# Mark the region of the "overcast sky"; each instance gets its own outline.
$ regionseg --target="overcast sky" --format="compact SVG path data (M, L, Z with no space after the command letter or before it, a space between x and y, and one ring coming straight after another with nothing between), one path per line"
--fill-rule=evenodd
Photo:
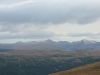
M22 41L41 40L50 39L60 41L58 40L75 41L83 39L95 40L100 41L100 0L0 0L0 42L11 42Z

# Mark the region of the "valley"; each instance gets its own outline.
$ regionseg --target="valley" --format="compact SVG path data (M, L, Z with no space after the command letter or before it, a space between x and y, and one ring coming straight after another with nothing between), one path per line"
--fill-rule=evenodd
M51 74L57 72L63 71L65 70L69 70L73 68L88 64L94 63L100 61L100 57L98 53L98 55L94 54L99 52L88 52L88 55L87 52L84 52L84 53L80 51L76 52L68 51L61 51L57 50L56 52L56 50L52 51L44 51L46 50L39 51L33 50L35 51L29 50L15 50L17 51L13 50L15 51L0 52L0 75L46 75Z

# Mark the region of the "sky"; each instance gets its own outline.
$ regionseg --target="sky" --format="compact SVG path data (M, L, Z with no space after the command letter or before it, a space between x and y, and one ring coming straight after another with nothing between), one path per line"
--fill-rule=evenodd
M75 41L84 39L100 41L100 0L0 0L0 42L8 42L6 43L21 41L43 40L50 39L58 41Z

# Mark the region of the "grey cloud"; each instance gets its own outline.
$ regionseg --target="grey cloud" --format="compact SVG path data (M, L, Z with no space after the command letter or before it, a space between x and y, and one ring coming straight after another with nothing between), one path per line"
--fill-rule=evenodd
M43 0L42 1L38 0L36 3L32 2L31 3L27 3L20 5L15 6L11 8L12 7L6 8L8 7L2 8L0 8L0 22L15 24L26 23L32 23L41 25L51 23L61 23L68 22L72 23L76 22L74 23L79 23L84 24L92 22L98 19L99 17L100 19L100 6L98 7L97 8L96 5L86 5L84 4L82 5L78 3L77 4L78 0L75 2L77 3L72 3L71 1L65 0L60 1L56 0L52 1L53 0L49 1ZM34 1L36 0L32 0ZM95 10L95 6L96 8Z
M99 36L100 38L100 33L99 32L97 33L69 33L68 36L73 37L91 37L89 38L98 37Z
M8 33L0 34L0 39L4 39L2 40L7 39L44 39L49 38L54 36L53 33L45 32L27 32L23 33Z
M0 4L10 4L23 1L28 1L26 0L0 0Z
M80 2L83 0L0 0L0 39L33 39L38 38L42 39L43 38L47 38L57 36L54 34L43 30L46 29L49 25L53 25L52 24L50 24L48 23L53 23L54 26L60 23L66 23L64 22L73 23L80 23L80 25L90 23L95 21L100 18L100 1L96 2L99 4L92 3L94 4L91 4L91 0L84 0L82 1L86 1L86 5L85 2ZM77 33L73 34L69 34L69 36L74 37L82 37L86 36L87 37L97 36L100 34L86 33ZM33 30L33 31L27 31L28 27L33 28ZM36 26L37 28L37 29L34 27L31 26ZM23 30L26 29L26 31ZM36 29L35 32L34 29L35 29ZM42 25L42 29L41 27Z
M29 25L25 24L21 24L17 25L16 23L16 25L12 25L8 24L9 25L4 24L0 26L0 40L3 39L44 39L56 36L54 34L54 33L46 31L45 32L45 27L37 26L39 27L35 26L31 25L32 24Z

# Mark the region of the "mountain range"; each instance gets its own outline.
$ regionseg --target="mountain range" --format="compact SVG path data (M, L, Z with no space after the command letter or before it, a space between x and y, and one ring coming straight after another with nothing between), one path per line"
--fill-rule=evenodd
M0 46L0 50L2 51L13 50L65 50L69 51L78 50L100 50L100 42L95 41L91 40L84 40L72 42L64 41L59 41L45 40L46 41L42 41L36 42L38 41L24 42L18 42L11 44L2 44L1 42Z

